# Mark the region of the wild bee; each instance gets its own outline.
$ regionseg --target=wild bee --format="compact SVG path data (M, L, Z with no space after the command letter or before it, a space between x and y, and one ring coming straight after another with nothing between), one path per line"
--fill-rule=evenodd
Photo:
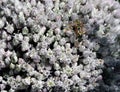
M86 33L84 29L84 25L81 21L77 20L74 21L69 24L67 29L70 29L74 31L76 35L76 37L82 36L82 35Z
M76 39L74 43L74 44L77 48L80 41L81 43L81 39L82 35L84 35L86 32L84 28L84 25L82 21L76 20L74 21L67 25L69 26L67 27L66 31L69 29L73 30L76 36Z

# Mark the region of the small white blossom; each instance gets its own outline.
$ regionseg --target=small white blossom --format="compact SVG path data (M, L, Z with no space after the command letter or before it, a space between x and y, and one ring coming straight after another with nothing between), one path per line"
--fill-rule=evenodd
M4 77L0 76L0 82L2 82L3 78Z
M120 18L120 9L117 9L113 11L113 15L117 18Z
M25 23L25 17L23 12L19 12L19 19L20 23Z
M41 50L40 48L39 54L42 55L46 55L47 53L47 49L46 48L42 48Z
M38 34L34 34L33 37L34 42L38 42L40 38L40 36Z
M29 50L30 46L29 43L23 40L21 45L22 49L22 51L24 51Z
M22 82L25 84L23 85L30 85L31 81L30 83L30 77L28 77L24 79L23 80Z
M60 71L55 71L55 75L58 76L60 75Z
M4 22L1 18L0 21L0 29L4 27Z
M63 67L63 72L68 75L71 75L73 73L73 69L68 66L67 65L64 69Z
M44 0L45 2L46 8L51 9L52 9L54 5L53 4L53 0Z
M56 27L55 32L56 35L61 33L61 31L58 27L57 29Z
M6 31L3 31L2 36L3 39L7 39L7 35L8 36Z
M35 6L37 4L36 0L31 0L31 5Z
M54 66L55 69L58 70L60 69L60 65L57 63L55 63Z
M18 60L17 56L15 52L13 52L11 56L11 61L12 63L16 63Z
M8 24L7 22L7 26L4 28L6 29L8 33L12 34L14 30L13 24Z
M27 35L29 31L27 27L24 27L22 30L22 34L25 35Z
M40 31L39 30L39 35L43 35L46 30L46 27L42 27Z
M54 80L51 78L47 80L47 85L48 87L52 87L55 86Z
M14 69L15 67L15 66L12 62L10 65L10 69Z
M59 42L60 45L65 45L66 41L65 37L64 39L63 37Z

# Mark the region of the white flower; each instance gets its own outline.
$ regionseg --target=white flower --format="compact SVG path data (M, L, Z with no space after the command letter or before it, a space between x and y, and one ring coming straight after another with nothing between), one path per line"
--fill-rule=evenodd
M67 57L64 62L64 63L69 64L70 64L72 60L71 61L70 57Z
M33 37L34 42L38 42L40 37L38 34L34 34Z
M54 36L53 35L53 30L48 30L47 34L45 35L48 37Z
M25 23L25 17L23 12L21 12L23 11L19 12L19 19L20 23Z
M78 74L80 74L80 78L86 78L87 72L86 71L82 71Z
M56 86L55 85L55 83L53 79L51 78L47 80L47 86L50 87Z
M9 91L10 92L15 92L15 90L11 88Z
M91 75L96 77L103 72L102 71L100 68L99 70L95 70L91 72Z
M82 52L86 49L85 46L81 45L79 45L79 51Z
M11 10L9 8L5 8L4 10L6 15L9 16L11 16Z
M52 10L48 9L46 10L48 18L48 19L52 21L53 20L56 18L56 15Z
M48 47L48 43L46 41L42 41L41 44L42 49L43 48L47 48Z
M15 4L15 10L17 13L21 11L22 7L22 3L19 1L15 0L13 1Z
M0 89L3 90L5 89L5 84L0 84Z
M88 1L86 0L80 0L81 5L82 4L84 4Z
M112 32L108 33L106 34L108 35L106 35L108 39L109 44L110 43L114 43L115 41L116 36L117 38L117 34Z
M65 84L61 81L56 81L56 84L61 87L65 86L63 85Z
M112 31L115 33L113 34L118 34L116 35L120 34L120 26L118 25L115 27L114 27ZM119 22L120 22L120 21L119 20Z
M50 56L49 60L50 58L49 62L50 64L54 64L55 62L56 60L57 62L57 58L53 55L51 56Z
M2 36L3 39L7 39L7 35L8 36L6 31L3 31Z
M86 5L81 7L80 9L83 14L86 14L92 11L93 8L90 2L88 3L87 1Z
M67 58L66 54L65 53L61 53L59 57L58 55L58 57L60 61L60 62L65 63L65 62Z
M91 14L93 18L97 17L99 12L98 9L94 8L93 9Z
M72 66L73 74L78 74L81 70L82 72L83 66L81 63L78 67L77 65Z
M18 60L17 55L14 51L11 56L11 61L12 63L16 63Z
M27 20L27 24L30 26L34 25L35 21L29 17Z
M89 84L88 87L89 91L90 90L94 89L94 85L93 84Z
M64 8L66 4L64 3L66 2L61 2L60 4L60 8Z
M21 68L22 70L21 66L22 65L16 65L16 72L20 72Z
M54 7L53 2L53 0L44 0L45 2L45 4L46 8L51 9Z
M5 68L6 66L4 62L0 60L0 71L1 69L1 68Z
M47 37L46 42L50 45L54 40L55 36L51 36L53 37Z
M102 25L101 26L100 24L99 31L97 31L97 33L98 37L102 37L100 38L104 37L105 32L104 34L105 27Z
M31 81L30 82L30 77L28 77L22 80L23 84L28 85L30 85Z
M59 70L60 69L60 65L57 63L54 64L54 69Z
M47 51L47 49L45 48L41 48L39 52L39 55L46 55Z
M31 29L31 33L38 33L40 31L41 27L38 25L34 24Z
M60 45L58 45L58 42L55 42L54 45L54 47L53 51L58 55L60 55L61 49Z
M56 35L61 33L61 30L58 28L56 28L54 32L55 32Z
M2 48L0 48L1 57L3 55L5 55L5 50Z
M23 36L20 32L19 34L15 34L14 38L17 40L22 41L23 40Z
M37 4L36 0L31 0L31 5L34 6Z
M67 74L61 74L60 77L62 81L67 80L65 79L69 79L68 78Z
M74 63L78 61L79 57L79 55L74 55L70 57L71 59Z
M1 90L1 92L8 92L5 90Z
M78 83L80 79L78 76L79 75L74 75L73 74L72 79L74 83Z
M15 64L11 63L10 65L10 69L15 69Z
M44 25L40 30L38 34L41 35L43 35L46 30L46 27Z
M30 38L28 36L24 36L24 41L29 42Z
M73 69L71 68L67 65L65 65L67 66L63 68L63 72L68 75L71 75L73 73Z
M120 9L117 9L113 11L113 13L114 17L119 18L120 18Z
M77 53L77 48L73 47L72 48L72 53L75 54Z
M27 27L24 27L22 30L22 34L25 35L27 35L29 31Z
M84 86L80 86L80 88L81 92L87 92L88 89Z
M22 50L23 51L29 50L30 47L29 43L23 40L21 44Z
M73 8L74 5L76 0L71 0L73 1L69 0L68 0L68 4L69 8Z
M43 88L44 82L40 80L37 82L37 85L39 89Z
M56 41L59 41L61 39L61 35L57 34L55 38Z
M105 17L105 22L111 24L113 24L114 26L113 20L114 22L114 18L112 14L110 13L111 14L107 14Z
M4 28L6 29L8 33L12 34L14 30L13 24L11 24L7 23L7 26Z
M10 57L6 57L8 58L5 58L5 64L8 65L9 65L11 60Z
M58 76L60 75L60 71L55 71L55 75Z
M48 55L45 57L50 58L53 56L53 51L49 48L46 54Z
M0 29L4 27L4 22L1 18L0 21Z
M4 40L0 40L0 48L6 48L6 44Z
M63 37L59 42L60 45L65 45L66 41L65 37L64 39Z
M115 19L112 21L114 26L115 26L119 25L120 21L120 19Z
M0 82L2 82L3 78L4 77L0 76Z
M17 82L21 82L22 79L21 76L17 75L19 76L16 76L16 80Z
M38 0L36 7L37 5L37 7L39 10L39 12L44 13L44 9L45 11L44 6L45 8L44 4L43 4L39 1Z
M70 86L74 83L73 82L71 79L68 79L64 80L64 83L66 87Z
M76 39L75 35L71 35L70 38L70 42L73 43L77 40Z

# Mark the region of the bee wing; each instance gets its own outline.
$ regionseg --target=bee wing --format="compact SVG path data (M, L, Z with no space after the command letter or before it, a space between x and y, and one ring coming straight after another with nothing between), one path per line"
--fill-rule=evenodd
M78 40L75 40L74 45L76 47L80 46L79 45L79 44Z

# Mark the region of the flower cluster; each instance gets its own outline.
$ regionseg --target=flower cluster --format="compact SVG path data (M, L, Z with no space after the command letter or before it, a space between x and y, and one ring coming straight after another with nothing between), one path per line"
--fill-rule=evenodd
M105 70L110 74L109 70L116 68L117 65L112 65L120 60L120 9L120 5L118 1L110 0L102 1L104 0L1 0L0 3L0 92L17 92L21 91L26 92L87 92L93 90L100 90L96 87L99 87L101 82L104 89L111 89L112 84L115 87L111 90L119 91L120 90L117 85L118 89L115 89L116 85L115 83L120 79L115 76L110 86L104 83L106 76L104 76ZM83 22L85 33L79 37L75 35L74 29L68 29L66 28L72 24L69 24L76 20ZM120 76L117 73L116 76Z

